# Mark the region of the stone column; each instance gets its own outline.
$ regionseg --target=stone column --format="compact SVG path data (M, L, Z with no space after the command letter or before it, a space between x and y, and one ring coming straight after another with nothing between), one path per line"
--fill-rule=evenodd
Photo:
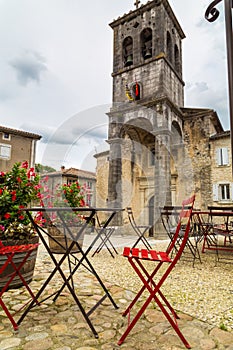
M108 142L110 144L109 163L109 167L108 188L108 207L115 208L122 208L122 156L121 152L122 138L115 138L113 139L109 139ZM122 213L118 213L115 217L112 223L117 226L122 226Z
M170 158L170 131L166 129L162 130L161 129L154 132L155 136L155 161L154 176L155 184L154 207L155 232L161 232L161 227L160 210L159 208L165 205L171 205L171 181Z

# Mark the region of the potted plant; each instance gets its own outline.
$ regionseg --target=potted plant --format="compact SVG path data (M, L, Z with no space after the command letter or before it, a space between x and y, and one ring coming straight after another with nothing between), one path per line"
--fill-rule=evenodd
M22 209L27 207L32 204L32 202L39 199L40 195L40 179L39 175L35 173L34 168L29 168L27 161L22 163L15 163L10 171L6 172L0 172L0 239L4 245L19 245L29 243L37 243L39 239L35 232L34 228L27 215ZM35 250L21 271L25 279L29 283L32 279L37 253ZM16 265L20 263L25 253L17 253L14 258ZM12 288L21 286L21 280L16 278L10 286ZM5 272L6 275L12 272L6 269ZM0 287L5 284L1 281ZM5 259L2 255L0 258Z
M75 236L79 230L81 225L85 222L85 216L81 213L67 210L67 212L63 212L62 216L66 224L64 227L64 223L56 212L46 213L46 217L49 236L49 243L51 252L56 253L60 253L64 252L65 247L70 244ZM84 207L85 203L84 199L86 188L81 186L78 181L68 184L64 184L58 185L54 194L53 195L49 194L46 196L50 199L47 203L47 207L65 207L69 208L76 207ZM84 233L88 231L85 229L82 234L78 239L78 243L82 248L84 237ZM75 245L72 251L74 253L79 252L79 248ZM46 193L49 193L48 189Z

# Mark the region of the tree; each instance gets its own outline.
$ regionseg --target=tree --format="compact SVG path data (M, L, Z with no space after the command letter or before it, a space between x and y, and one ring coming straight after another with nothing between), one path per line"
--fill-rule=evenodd
M35 163L35 168L36 172L41 173L45 173L54 172L57 170L49 166L45 165L44 165L37 163L36 165Z

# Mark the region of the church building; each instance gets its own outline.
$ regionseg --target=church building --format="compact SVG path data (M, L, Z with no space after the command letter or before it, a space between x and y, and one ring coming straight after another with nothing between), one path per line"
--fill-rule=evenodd
M184 106L184 83L182 73L182 43L185 35L168 1L164 0L153 0L141 5L137 0L133 10L110 23L113 33L113 89L112 106L108 113L109 123L108 137L109 151L96 154L97 163L96 204L103 207L132 207L138 222L150 224L153 235L160 216L159 209L165 205L179 205L184 198L196 193L196 207L206 209L208 205L232 203L233 198L231 170L230 131L224 131L216 111L210 108L190 108ZM126 213L117 216L116 225L123 226L127 223Z

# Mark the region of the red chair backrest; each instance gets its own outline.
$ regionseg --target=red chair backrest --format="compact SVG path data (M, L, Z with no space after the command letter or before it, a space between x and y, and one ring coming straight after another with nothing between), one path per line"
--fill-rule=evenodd
M174 261L176 262L180 257L187 242L188 237L190 229L191 218L194 204L195 200L195 194L191 197L183 200L182 203L182 208L180 212L176 230L172 242L169 246L167 253L169 254L171 252L175 245L178 238L179 238L179 235L183 222L181 221L185 219L185 231L182 240L182 242L173 260Z

